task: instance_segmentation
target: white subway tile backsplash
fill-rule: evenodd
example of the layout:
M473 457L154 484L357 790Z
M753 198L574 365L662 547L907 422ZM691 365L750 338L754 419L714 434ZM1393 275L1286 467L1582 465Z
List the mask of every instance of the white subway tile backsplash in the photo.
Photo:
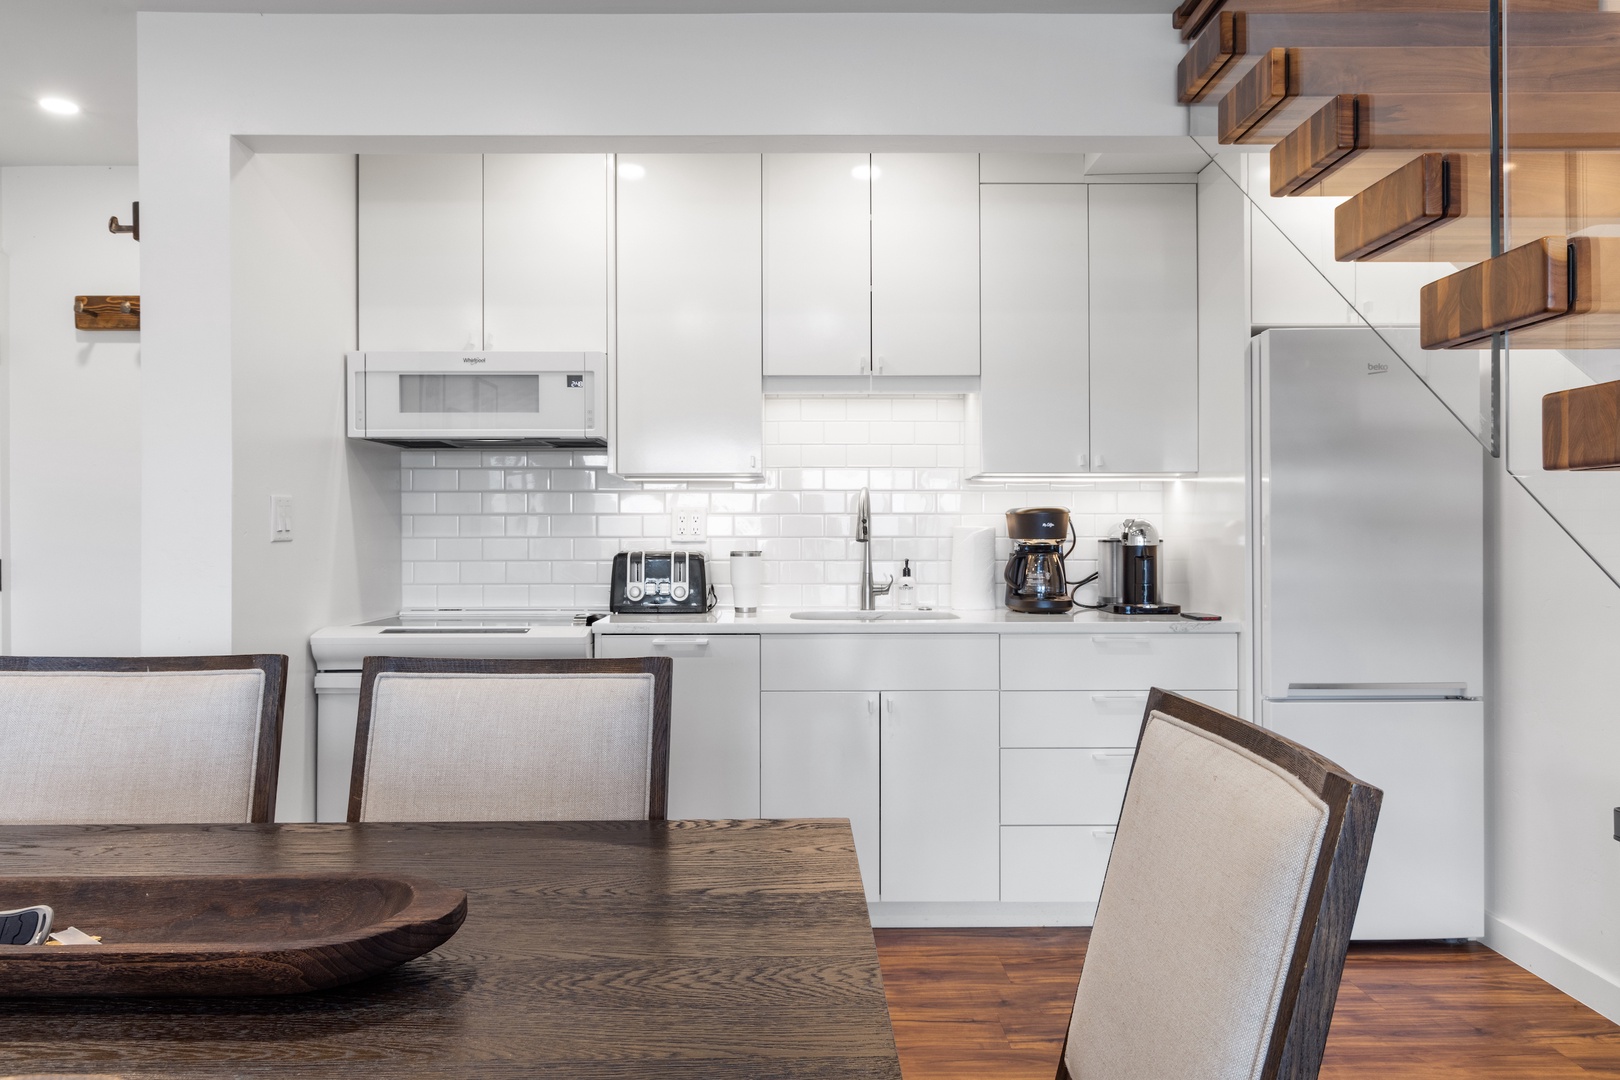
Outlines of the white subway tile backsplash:
M1022 505L1069 506L1081 543L1069 564L1072 577L1095 569L1087 541L1125 515L1161 516L1164 508L1164 484L1071 480L1016 485L965 483L965 407L961 397L769 397L765 402L766 479L749 484L637 483L606 473L606 454L596 451L405 451L401 453L402 601L411 607L606 607L611 558L622 549L669 547L673 511L690 508L707 514L711 576L722 604L730 603L728 553L734 549L759 549L765 561L765 604L779 607L852 606L857 602L862 550L852 539L856 491L870 486L874 512L872 554L879 575L897 574L902 560L911 560L919 604L949 604L950 533L957 525L986 525L1004 534L1004 513ZM1011 547L1003 534L996 547L1003 556ZM1186 576L1185 565L1173 566L1177 582Z

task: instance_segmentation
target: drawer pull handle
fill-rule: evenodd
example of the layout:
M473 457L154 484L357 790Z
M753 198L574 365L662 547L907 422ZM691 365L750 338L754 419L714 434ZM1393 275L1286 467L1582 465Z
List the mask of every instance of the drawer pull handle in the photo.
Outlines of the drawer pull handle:
M1092 640L1096 648L1106 651L1146 651L1152 643L1148 637L1136 635L1102 634L1092 635Z
M1100 827L1091 830L1093 837L1101 838L1102 837L1113 837L1116 833L1116 827Z
M1131 750L1119 750L1115 751L1093 751L1092 756L1094 760L1127 760L1133 758L1135 751Z
M1090 699L1096 704L1145 704L1147 697L1146 692L1136 693L1093 694Z
M650 643L654 647L673 647L706 648L710 643L710 639L702 638L672 637L674 638L653 638Z

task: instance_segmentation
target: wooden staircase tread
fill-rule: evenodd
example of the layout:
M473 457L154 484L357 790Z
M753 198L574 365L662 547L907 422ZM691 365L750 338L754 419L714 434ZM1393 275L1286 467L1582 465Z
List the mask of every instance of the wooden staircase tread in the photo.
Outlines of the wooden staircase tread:
M1508 333L1510 347L1591 349L1620 347L1620 237L1578 236L1573 238L1547 235L1422 287L1420 339L1424 348L1472 347L1496 333Z

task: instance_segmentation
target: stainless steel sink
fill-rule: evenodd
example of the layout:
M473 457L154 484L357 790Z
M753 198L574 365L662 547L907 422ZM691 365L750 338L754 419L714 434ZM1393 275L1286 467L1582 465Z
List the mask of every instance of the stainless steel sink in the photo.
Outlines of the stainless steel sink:
M792 612L789 616L794 619L818 621L850 621L867 622L956 620L959 616L950 612L931 610L887 610L873 611L851 610L812 610Z

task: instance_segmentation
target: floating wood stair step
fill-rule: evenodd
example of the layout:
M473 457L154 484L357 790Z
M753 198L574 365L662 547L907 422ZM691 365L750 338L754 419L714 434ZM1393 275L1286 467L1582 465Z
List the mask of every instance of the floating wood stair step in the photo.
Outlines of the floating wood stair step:
M1490 7L1489 0L1187 0L1172 13L1172 25L1180 31L1183 40L1190 40L1202 30L1218 12L1240 10L1252 15L1262 13L1330 13L1334 14L1412 12L1487 12ZM1539 12L1595 13L1601 9L1597 0L1513 0L1514 17Z
M1584 349L1620 347L1620 237L1544 237L1422 287L1420 340L1424 348L1475 347L1496 333L1509 333L1510 347Z
M1542 428L1543 468L1549 470L1605 470L1620 469L1620 382L1609 382L1545 395L1542 402Z
M1409 47L1488 48L1488 22L1484 13L1413 11L1375 13L1355 12L1338 14L1258 13L1241 10L1224 10L1211 20L1192 42L1178 69L1178 101L1192 103L1225 93L1252 64L1254 58L1274 47L1319 48L1388 48Z
M1274 197L1294 195L1321 182L1354 155L1368 148L1366 127L1360 121L1360 113L1368 103L1357 95L1343 94L1336 97L1272 148L1270 152L1270 190Z
M1399 251L1443 226L1456 222L1464 214L1466 161L1462 155L1431 153L1422 155L1335 208L1335 256L1338 261L1362 261L1381 257L1401 257ZM1472 261L1489 255L1488 202L1486 215L1474 218L1474 244L1484 241L1483 251L1477 246L1457 259L1448 258L1434 261Z

